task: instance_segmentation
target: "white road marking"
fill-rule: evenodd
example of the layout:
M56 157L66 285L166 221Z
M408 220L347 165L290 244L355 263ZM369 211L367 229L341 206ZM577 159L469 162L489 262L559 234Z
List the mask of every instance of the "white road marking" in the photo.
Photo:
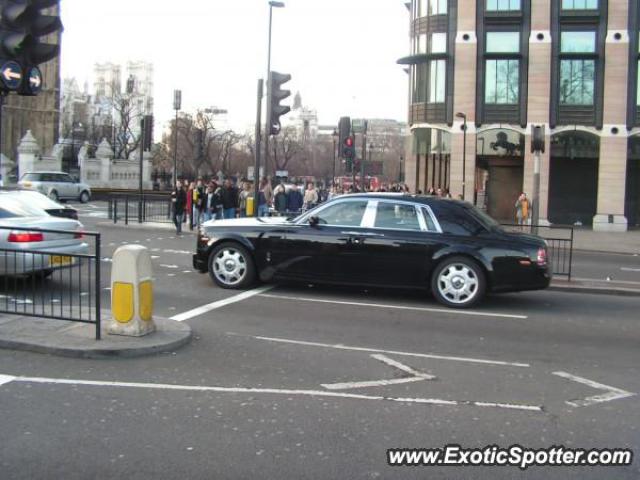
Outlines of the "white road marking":
M358 302L333 300L310 298L285 296L279 295L263 294L262 297L283 300L287 300L299 302L309 302L329 304L356 306L375 308L403 310L434 313L442 313L452 315L481 316L484 317L494 317L514 319L528 319L528 316L496 313L492 312L482 312L462 310L444 309L421 307L417 307Z
M621 270L627 272L640 272L640 268L635 268L621 267Z
M557 372L553 372L554 375L583 384L598 390L604 390L606 393L577 400L567 401L565 403L574 407L582 407L589 406L594 404L612 401L637 395L634 393L630 392L614 387L603 384L581 377L570 374L566 372L559 371Z
M375 401L389 401L398 403L440 405L447 406L472 406L497 408L513 410L542 412L542 406L531 405L449 400L430 398L402 398L313 390L239 387L205 386L165 384L82 380L33 377L14 377L0 375L0 381L4 378L4 383L17 382L26 383L105 387L133 388L163 390L229 393L267 394L289 396L300 396L351 399Z
M415 370L408 366L380 354L373 354L371 357L412 376L396 379L386 379L375 381L347 382L328 384L321 384L321 386L329 390L343 390L394 385L434 379L435 377Z
M412 357L472 363L501 366L518 367L529 368L531 364L523 363L519 363L472 358L455 356L449 356L396 351L380 349L348 346L340 344L326 344L314 342L300 341L287 339L258 336L254 336L251 338L273 342L283 343L334 349L367 352L388 354L389 355L408 356ZM232 335L238 335L233 333L228 333Z
M177 265L172 265L164 264L160 264L159 267L164 268L173 269L177 269L180 267Z
M15 380L15 377L11 376L3 375L0 374L0 386L11 382Z
M208 304L172 317L170 319L181 322L204 314L231 304L236 303L261 294L274 288L274 286L264 286L259 288L244 292L229 298Z

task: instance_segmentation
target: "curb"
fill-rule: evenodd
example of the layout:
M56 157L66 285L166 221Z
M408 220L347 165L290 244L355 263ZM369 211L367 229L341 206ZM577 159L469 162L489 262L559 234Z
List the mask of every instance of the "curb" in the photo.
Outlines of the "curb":
M126 229L149 230L160 231L172 231L175 235L175 227L171 224L163 224L159 223L151 224L145 224L131 223L127 225L123 223L103 222L98 222L95 226L100 227ZM196 230L192 231L188 229L182 231L182 236L189 235L196 235Z
M193 337L192 329L188 324L177 322L163 318L154 317L157 329L155 333L148 337L139 337L143 339L149 339L156 335L162 335L169 338L144 346L118 346L117 342L109 342L109 338L113 339L115 337L106 334L107 321L104 322L103 331L103 340L99 341L92 340L93 345L89 347L80 345L73 345L73 341L66 345L48 345L46 341L39 341L34 338L29 341L0 338L0 348L5 349L31 352L71 358L92 359L135 358L150 356L162 353L174 351L190 343ZM133 342L133 337L120 337L128 339Z
M633 256L640 256L640 252L636 251L636 252L609 251L602 250L586 249L582 249L574 247L573 251L574 253L579 252L579 253L598 254L612 255Z
M564 286L555 284L554 286L553 284L546 289L549 291L574 293L593 294L632 297L640 297L640 290L636 289L605 287L570 285Z

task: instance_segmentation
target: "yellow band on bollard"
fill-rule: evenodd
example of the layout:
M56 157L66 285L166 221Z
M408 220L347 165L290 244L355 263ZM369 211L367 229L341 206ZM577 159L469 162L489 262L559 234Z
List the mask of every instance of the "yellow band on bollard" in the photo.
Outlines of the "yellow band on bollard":
M112 314L114 319L119 323L125 324L130 322L133 318L134 314L134 286L129 283L115 282L112 287Z
M139 314L141 319L145 321L151 321L153 317L153 284L151 280L147 280L140 283L139 288Z
M246 200L246 215L249 216L253 216L254 212L254 198L249 196Z

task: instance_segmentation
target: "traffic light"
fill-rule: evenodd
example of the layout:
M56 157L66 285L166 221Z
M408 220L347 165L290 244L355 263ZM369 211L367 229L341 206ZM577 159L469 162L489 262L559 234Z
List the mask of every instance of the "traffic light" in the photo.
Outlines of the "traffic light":
M42 74L37 66L58 56L60 51L60 45L42 42L42 37L62 30L62 23L58 15L43 15L42 10L53 7L59 4L59 0L0 0L1 13L0 28L0 77L2 81L0 86L3 90L16 91L21 95L37 95L42 87Z
M280 117L290 112L290 107L288 106L281 105L280 102L290 96L291 92L288 90L284 90L281 88L283 84L288 82L292 78L290 74L283 74L274 71L270 72L269 85L269 98L270 102L269 109L269 135L278 135L281 130L281 126Z
M154 119L153 115L145 115L143 119L143 151L152 151L153 135Z
M545 129L544 125L532 125L531 128L531 152L533 153L537 151L544 153L545 151Z
M352 171L354 162L356 156L355 143L355 139L353 135L348 135L344 140L342 147L342 156L345 160L346 164L346 171Z

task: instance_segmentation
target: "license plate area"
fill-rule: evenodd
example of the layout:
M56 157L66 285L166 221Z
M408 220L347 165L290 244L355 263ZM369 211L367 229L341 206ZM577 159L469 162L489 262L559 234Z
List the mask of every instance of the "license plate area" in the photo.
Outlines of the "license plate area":
M53 267L61 267L66 266L73 265L74 261L74 258L69 256L58 255L54 255L50 257L50 266Z

